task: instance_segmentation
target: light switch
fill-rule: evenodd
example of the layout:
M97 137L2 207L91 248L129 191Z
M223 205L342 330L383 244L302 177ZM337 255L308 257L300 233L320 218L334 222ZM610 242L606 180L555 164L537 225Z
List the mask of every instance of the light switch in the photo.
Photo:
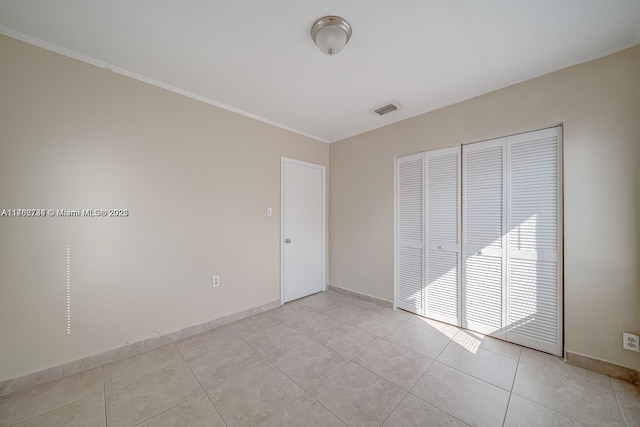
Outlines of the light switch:
M271 217L273 212L272 213L272 208L267 208L267 216Z

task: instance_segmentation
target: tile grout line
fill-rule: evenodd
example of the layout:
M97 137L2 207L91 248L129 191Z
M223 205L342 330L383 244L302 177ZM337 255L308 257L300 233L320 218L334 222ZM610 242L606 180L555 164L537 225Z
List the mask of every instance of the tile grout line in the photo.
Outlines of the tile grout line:
M165 413L170 410L191 399L197 396L199 394L194 394L189 396L183 400L172 406L136 423L132 426L134 427L138 426L147 421L155 417ZM206 392L203 388L198 379L193 372L175 343L169 343L164 346L173 345L185 364L195 379L198 383L206 396ZM142 378L146 376L157 372L171 365L170 364L137 378ZM149 350L151 351L155 349Z
M423 402L455 420L459 422L465 426L469 426L469 424L468 424L459 418L449 413L429 402L414 394L409 391L407 394ZM411 389L412 390L414 389L417 382L416 383ZM426 370L425 372L420 378L426 374Z
M504 427L507 417L512 396L515 383L517 377L521 359L522 357L522 349L521 347L516 368L509 393L509 397L507 403L507 405L505 409L505 413L503 419L502 426Z
M272 363L273 366L291 381L303 390L304 393L302 395L306 394L331 414L335 417L346 426L348 426L346 422L328 408L313 396L309 391L325 380L330 376L343 367L347 364L350 360L345 357L347 361L342 365L332 371L314 384L307 390L306 390L298 384L284 372ZM327 348L331 351L343 357L343 355L333 350L314 340L317 343ZM274 413L273 415L262 421L263 422L275 415L278 412L285 408L283 408ZM299 398L300 396L299 396L291 402L291 403ZM313 338L310 339L313 340Z
M348 427L348 424L341 418L336 414L333 412L328 408L321 402L308 392L304 392L307 394L316 402L322 407L335 417L347 427ZM312 388L319 384L320 382L317 383L317 384L312 387Z
M106 382L106 378L104 374L104 363L102 366L101 364L103 383L103 403L104 407L105 423L105 427L109 427L109 422L107 408L107 403Z
M385 417L379 425L382 426L391 415L405 398L410 393L402 387L385 378L379 374L373 371L366 367L361 365L354 360L350 360L350 361L363 369L387 382L392 385L400 389L404 394L392 409ZM382 340L381 337L376 343ZM424 373L420 374L420 378L421 378ZM376 344L374 342L370 347ZM415 384L409 388L412 389Z
M350 360L341 354L335 351L316 341L312 337L310 339L304 342L313 341L319 345L326 348L330 351L344 358L346 362L334 369L326 375L321 378L308 389L310 389L314 387L318 384L323 381L338 370L347 364ZM308 390L305 390L302 386L297 383L276 365L270 360L267 360L284 375L305 391L305 393L308 393ZM299 346L303 344L302 342L294 347L278 356L274 357L279 357L294 349Z
M45 411L34 415L16 422L7 426L8 427L13 427L26 422L34 419L41 416L52 412L73 404L78 402L89 398L98 394L97 393L89 394L86 396L78 398ZM98 368L102 369L102 365L97 367L91 368L93 370ZM11 395L6 395L8 396L3 396L0 400L1 400ZM60 380L60 379L52 381L53 382ZM77 373L73 375L78 375ZM43 384L48 384L47 382ZM88 371L84 371L83 373ZM26 390L22 390L22 392ZM104 375L103 380L104 382ZM106 402L106 395L105 400Z
M574 417L562 412L558 409L551 407L546 404L533 399L533 398L522 395L512 391L510 394L518 396L518 397L536 405L540 406L553 413L561 416L575 422L580 422L574 418ZM556 374L566 378L573 379L570 377L566 377L562 375Z
M275 355L269 358L265 357L265 361L269 362L271 365L297 385L293 380L276 366L273 364L272 359L276 358L298 346L310 340L317 342L313 338L303 331L301 331L294 326L286 323L272 316L270 316L280 323L290 327L302 333L308 337L307 340L297 344L293 347L278 355ZM396 329L405 324L409 323L409 319L402 321L398 319L393 320L398 320L402 322L382 337L380 337L374 334L370 334L377 338L375 342L374 342L368 346L363 350L351 358L347 360L352 362L368 371L377 376L379 375L371 371L367 368L355 362L356 358L373 346L378 343ZM503 425L506 421L506 417L512 394L513 394L513 389L522 357L523 352L521 347L519 355L515 373L514 376L511 387L511 391L503 389L504 390L509 392L509 398L507 404L507 408L505 412L505 417L503 420ZM270 418L277 413L305 394L309 395L314 401L318 401L312 397L308 392L300 387L303 391L303 393L281 408L279 408L274 414L260 421L263 422ZM312 312L316 312L325 316L329 315L324 312L313 307L308 306L303 304L298 304L303 308ZM354 326L346 322L348 321L339 320L337 324L332 327L336 327L342 324L343 325L350 326L356 328L361 331L369 334L371 333L357 326ZM449 339L447 343L439 353L433 361L437 361L448 345L452 342L453 338L449 337ZM347 320L351 320L361 314L368 312L375 313L374 311L365 309L359 307L354 305L361 313ZM621 408L621 405L616 392L615 389L613 389L616 401L621 412L626 425L626 419L624 419L624 413ZM450 368L486 383L490 385L494 385L479 378L477 378L472 375L463 372L451 366ZM311 387L310 389L314 387L342 367L338 367L326 376ZM388 415L385 419L386 420L402 401L410 392L407 392L400 401ZM489 349L482 349L498 355L504 356L504 355L496 351ZM246 341L243 337L239 336L240 339L248 345L254 350L258 351ZM399 344L395 344L407 350L415 353L414 351ZM337 417L337 415L333 414L328 408L324 408L326 409L335 416ZM348 303L343 301L344 304L349 305L353 305ZM611 378L609 378L609 382L612 387ZM391 382L383 377L380 377L389 382ZM547 408L553 410L554 412L558 412L551 408ZM384 316L387 318L393 318L388 316ZM325 406L318 402L318 403L323 407ZM494 386L500 389L502 387ZM545 408L547 406L541 405ZM424 328L422 328L428 330L430 329ZM330 327L327 331L331 329ZM264 330L269 328L265 328ZM261 331L257 331L257 333ZM450 414L446 414L450 416ZM265 313L269 314L268 312Z
M378 377L392 385L398 388L404 392L404 394L392 409L385 417L379 425L379 426L383 425L386 421L405 398L409 393L408 391L389 380L374 372L368 368L358 363L355 359L361 355L369 349L381 341L395 330L407 322L408 322L408 318L406 321L402 321L395 327L381 337L364 330L357 326L352 326L359 330L370 334L376 337L378 339L349 360L349 361L360 367L364 369L368 372ZM410 349L400 346L400 347L417 354L419 354ZM424 373L419 376L422 377ZM425 369L425 373L428 368Z
M442 361L434 359L434 362L438 362L439 364L471 378L475 379L484 383L490 386L497 388L510 394L512 391L491 383L484 379L478 377L472 374L465 372ZM515 380L515 373L514 375L514 382ZM517 373L517 367L516 369L516 375ZM513 389L513 383L512 386Z
M267 417L259 421L257 425L255 426L259 426L263 424L288 407L296 401L306 393L303 388L303 393L298 396L290 401L281 408L278 409L273 413Z
M556 359L558 363L567 366L563 368L562 372L556 372L555 374L563 377L570 380L583 383L588 383L592 385L598 385L602 386L605 385L587 378L580 378L572 376L567 373L572 371L576 372L585 372L589 375L602 376L609 378L612 378L608 375L586 369L569 363L563 359L555 355L538 350L523 346L521 346L523 355L525 351L540 353L544 357L550 357Z
M625 426L629 427L629 423L627 422L626 417L619 398L615 387L613 384L613 379L609 376L609 381L614 393L619 410L622 415L623 421L625 424Z
M436 409L441 412L458 421L464 425L469 426L464 421L440 408L439 408L416 395L411 392L416 386L421 379L426 375L428 371L433 365L433 364L437 362L437 358L441 355L445 348L453 341L453 337L449 337L449 341L435 358L433 358L431 363L418 379L412 386L407 394L411 394L414 397ZM463 374L466 374L454 368L451 368ZM442 364L445 366L449 366Z
M210 388L210 390L221 386L236 378L241 375L242 375L251 369L259 365L270 361L261 354L261 353L254 349L243 337L239 335L230 328L230 332L237 338L245 344L263 360L241 371L234 376L225 380L219 384L216 385ZM218 413L217 409L209 397L206 389L202 385L190 366L188 361L187 361L178 348L178 351L184 360L190 370L200 385L203 391L209 400ZM222 344L214 347L210 349L197 354L192 357L195 358L216 348L222 346Z
M214 409L225 426L226 427L227 425L220 415L218 410L215 406L208 394L202 385L200 381L193 371L191 367L185 357L180 350L177 345L175 347L185 363L189 370L200 386L204 395L205 395L207 399L211 404ZM165 412L187 401L196 396L192 396L163 412ZM160 415L157 414L153 416Z
M380 424L381 425L395 409L404 398L408 392L395 384L355 362L354 359L374 345L383 339L383 338L355 326L350 325L344 321L338 319L338 324L334 325L330 328L327 331L340 325L344 325L352 327L357 330L371 335L375 337L376 341L351 358L347 358L342 354L334 350L315 340L311 337L306 342L311 340L327 348L331 351L345 358L347 362L333 370L309 388L309 391L304 389L299 385L284 372L269 360L268 361L279 371L295 384L303 390L303 395L306 394L321 406L344 424L346 425L346 422L315 398L308 392L350 362L351 362L387 382L401 389L405 394L394 407ZM294 400L277 411L269 417L261 421L261 423L274 416L283 409L288 406L301 396L297 396ZM301 305L326 316L327 314L302 304ZM284 354L303 343L301 343L281 354ZM354 318L358 316L357 315L352 317ZM279 357L278 355L273 357ZM366 310L362 312L367 312ZM400 326L399 324L396 328ZM326 331L321 332L325 333ZM353 319L351 318L347 320Z
M256 425L259 425L263 423L274 416L297 400L302 396L308 392L299 385L283 372L269 360L264 361L270 365L283 375L303 392L298 395L289 402L281 407L276 409L271 415L259 421Z
M386 416L379 425L380 426L382 426L404 400L409 393L409 392L403 389L402 390L406 392L405 393L402 397L389 413Z

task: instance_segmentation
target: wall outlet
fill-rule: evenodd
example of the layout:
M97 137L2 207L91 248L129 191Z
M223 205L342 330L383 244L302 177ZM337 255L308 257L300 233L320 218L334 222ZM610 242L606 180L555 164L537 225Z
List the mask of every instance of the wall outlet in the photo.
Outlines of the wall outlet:
M220 285L220 277L219 275L215 275L213 276L212 277L212 287L219 287Z
M623 333L623 348L629 350L637 352L640 352L639 341L640 340L638 335L636 335L629 333Z

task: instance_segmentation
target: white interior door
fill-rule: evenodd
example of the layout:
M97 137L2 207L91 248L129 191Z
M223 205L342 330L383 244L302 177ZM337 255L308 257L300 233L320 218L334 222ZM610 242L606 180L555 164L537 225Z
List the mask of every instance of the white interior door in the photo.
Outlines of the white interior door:
M506 146L508 195L509 201L507 216L508 229L507 240L507 340L561 356L562 352L562 265L560 261L562 224L561 217L561 128L557 127L508 137Z
M561 127L547 129L465 145L461 154L460 147L430 151L397 158L396 221L396 304L399 308L553 354L562 355L563 334L562 291L562 162Z
M504 219L506 211L504 153L505 137L493 140L466 145L463 149L463 273L462 289L463 293L463 327L505 339L504 323L506 297L505 281L506 271L504 260L506 223Z
M396 307L424 316L424 290L423 283L424 271L423 267L424 211L424 153L397 158L396 221Z
M460 326L460 258L459 254L460 212L460 146L426 152L425 206L426 250L425 270L426 284L424 293L425 309L424 316Z
M281 303L287 302L325 290L325 277L325 166L318 165L286 158L282 158L281 178L282 182L281 213Z

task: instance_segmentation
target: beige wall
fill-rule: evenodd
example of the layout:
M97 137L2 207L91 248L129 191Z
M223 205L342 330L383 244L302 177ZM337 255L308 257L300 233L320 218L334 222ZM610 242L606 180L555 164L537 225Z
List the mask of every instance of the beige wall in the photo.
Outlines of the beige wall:
M565 258L565 309L566 349L632 368L640 369L640 354L622 350L622 331L640 332L640 243L639 220L640 120L640 45L604 58L556 72L339 142L331 144L330 211L330 284L389 300L393 300L394 262L394 156L465 143L558 124L564 124Z
M130 218L0 218L0 381L102 351L160 333L164 333L279 299L280 155L328 165L329 145L294 134L0 35L0 208L128 208ZM66 246L71 246L72 334L66 335ZM211 289L211 274L221 274L222 287ZM266 207L273 207L273 217L266 217Z

